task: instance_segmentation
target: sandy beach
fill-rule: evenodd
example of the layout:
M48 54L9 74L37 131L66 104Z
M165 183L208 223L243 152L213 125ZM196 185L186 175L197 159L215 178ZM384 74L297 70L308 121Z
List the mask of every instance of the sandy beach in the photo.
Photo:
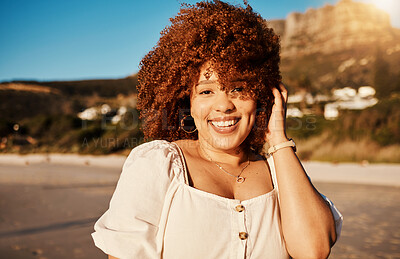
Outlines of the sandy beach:
M95 220L106 210L120 173L125 157L121 156L87 156L56 154L47 155L0 155L0 248L1 258L107 258L104 254L94 246L90 236ZM336 164L316 162L306 162L304 166L313 182L320 192L332 199L345 218L341 237L333 249L330 258L400 258L400 208L398 204L400 197L400 165L378 164L363 165L357 164Z
M4 174L0 171L0 183L11 182L31 184L51 184L53 180L57 183L64 180L71 181L71 179L69 171L64 171L62 167L50 175L43 174L39 175L29 170L29 165L34 166L43 164L51 167L58 165L76 167L97 167L101 170L120 170L126 157L117 155L101 156L66 154L32 154L30 155L4 154L0 156L0 166L6 168L8 167L19 166L20 170L11 176L4 171ZM302 163L312 181L319 182L379 185L400 187L400 164L370 164L348 163L335 163L311 161ZM78 181L85 179L90 176L82 174ZM57 177L53 176L57 173Z

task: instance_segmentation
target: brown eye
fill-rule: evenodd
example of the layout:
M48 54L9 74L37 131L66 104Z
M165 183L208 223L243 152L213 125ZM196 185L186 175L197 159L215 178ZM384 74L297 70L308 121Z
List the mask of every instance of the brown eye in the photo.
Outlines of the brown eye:
M231 91L234 92L242 92L243 91L243 87L236 87Z
M203 90L205 91L201 91L200 94L203 95L207 95L213 93L209 90Z

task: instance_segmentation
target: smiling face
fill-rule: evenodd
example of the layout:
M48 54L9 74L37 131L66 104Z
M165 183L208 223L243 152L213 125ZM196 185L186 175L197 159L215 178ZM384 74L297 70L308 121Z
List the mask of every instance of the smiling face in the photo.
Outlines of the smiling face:
M233 85L232 90L227 91L221 89L216 72L212 70L208 64L201 68L198 84L194 86L191 98L191 114L194 119L198 132L199 140L202 145L214 149L227 151L237 149L248 136L255 122L256 116L256 102L250 98L243 95L243 87L240 81L234 81L230 83Z

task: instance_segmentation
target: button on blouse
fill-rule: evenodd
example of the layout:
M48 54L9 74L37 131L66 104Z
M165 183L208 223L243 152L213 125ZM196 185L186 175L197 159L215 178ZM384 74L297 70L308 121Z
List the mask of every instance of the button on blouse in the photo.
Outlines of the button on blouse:
M95 224L95 231L92 235L96 245L105 253L121 259L148 258L181 259L192 258L236 258L270 258L274 259L289 258L282 234L279 211L279 194L272 156L268 161L274 185L274 189L270 192L251 199L242 201L226 198L193 188L189 184L183 155L177 144L161 140L157 140L143 144L133 149L126 160L119 180L108 209ZM322 196L329 203L335 219L337 235L341 233L342 217L333 204L326 197Z
M240 204L241 205L237 205L235 208L236 211L239 212L243 212L244 210L244 206Z

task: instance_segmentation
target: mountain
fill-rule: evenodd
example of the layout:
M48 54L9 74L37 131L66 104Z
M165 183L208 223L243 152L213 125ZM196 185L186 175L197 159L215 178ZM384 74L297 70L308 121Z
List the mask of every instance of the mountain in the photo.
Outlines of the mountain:
M0 83L0 110L3 120L17 120L43 114L45 115L68 114L75 114L88 107L108 100L115 99L121 95L127 96L136 94L137 76L133 75L122 79L105 79L89 80L67 81L50 81L46 82L30 81L20 81L4 82Z
M338 88L349 86L356 88L367 85L373 86L381 96L389 94L395 90L400 91L400 30L391 26L388 14L370 4L366 4L349 0L341 0L335 6L329 5L316 9L309 9L304 13L292 13L284 20L271 20L266 22L281 36L281 69L284 82L292 93L299 90L305 90L314 93L329 93L332 88ZM56 114L75 113L96 103L104 101L98 98L114 98L121 94L126 96L136 93L137 75L125 78L109 80L57 81L50 82L20 81L0 83L0 111L3 115L3 119L11 119L16 120L41 114Z
M373 5L347 0L341 0L335 6L327 5L318 9L309 9L304 13L290 13L285 20L271 20L266 22L281 38L281 68L284 81L294 88L305 88L322 91L337 87L349 86L374 85L375 72L377 61L387 63L391 73L398 73L400 69L400 29L391 27L389 15Z

